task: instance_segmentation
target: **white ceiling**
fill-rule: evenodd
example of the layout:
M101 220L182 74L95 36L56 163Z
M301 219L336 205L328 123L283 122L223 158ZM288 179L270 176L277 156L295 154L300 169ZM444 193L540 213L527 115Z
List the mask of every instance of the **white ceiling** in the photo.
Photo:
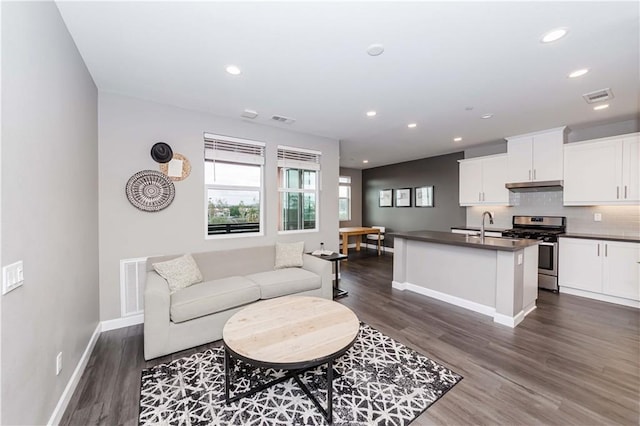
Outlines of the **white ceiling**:
M639 116L639 2L398 2L65 2L57 1L61 14L99 89L238 119L245 108L259 112L255 122L341 140L341 167L366 168L453 152L513 135L567 125L615 121ZM610 87L615 96L607 110L595 111L582 98L582 94ZM540 43L541 34L558 27L569 28L568 36L549 45ZM368 56L365 49L372 43L383 43L386 52L376 57ZM281 124L269 119L273 114L296 118L294 125ZM587 66L591 71L583 77L568 80L567 73ZM224 72L226 64L237 64L244 72L237 77ZM364 115L371 108L379 113L372 119ZM483 113L494 113L492 120L479 119ZM411 121L419 124L414 130L406 127ZM463 138L462 142L451 141L456 135Z

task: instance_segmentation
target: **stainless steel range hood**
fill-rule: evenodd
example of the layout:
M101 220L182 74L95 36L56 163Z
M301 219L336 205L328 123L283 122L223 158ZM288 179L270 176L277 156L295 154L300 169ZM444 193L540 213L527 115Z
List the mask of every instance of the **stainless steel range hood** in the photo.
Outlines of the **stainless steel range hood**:
M561 191L563 188L563 180L554 180L552 181L523 182L509 183L505 184L505 187L509 190L513 192L528 192L551 191Z

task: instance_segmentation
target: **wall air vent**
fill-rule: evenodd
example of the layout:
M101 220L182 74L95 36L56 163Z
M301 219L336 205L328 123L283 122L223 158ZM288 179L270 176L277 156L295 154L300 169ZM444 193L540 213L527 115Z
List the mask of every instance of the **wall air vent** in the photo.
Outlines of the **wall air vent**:
M270 118L273 120L281 123L288 124L293 124L296 120L292 118L281 116L275 115Z
M610 88L605 88L607 89L603 89L585 94L583 94L583 97L588 104L590 104L605 101L614 98L614 96Z

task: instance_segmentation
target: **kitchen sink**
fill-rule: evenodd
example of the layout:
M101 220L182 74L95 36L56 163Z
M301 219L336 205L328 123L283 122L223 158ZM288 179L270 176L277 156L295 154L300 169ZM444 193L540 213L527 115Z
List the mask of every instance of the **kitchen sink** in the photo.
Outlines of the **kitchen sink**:
M514 245L520 241L519 239L510 238L494 237L485 237L484 242L485 244L489 244L510 245L508 244ZM481 236L467 236L465 240L469 242L476 243L481 243Z

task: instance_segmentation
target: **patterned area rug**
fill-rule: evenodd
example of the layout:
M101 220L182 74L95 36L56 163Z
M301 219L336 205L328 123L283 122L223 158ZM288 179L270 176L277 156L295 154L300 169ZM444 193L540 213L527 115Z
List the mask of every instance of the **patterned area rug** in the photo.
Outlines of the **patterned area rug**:
M204 425L326 425L325 419L292 378L249 397L227 405L224 396L224 348L215 348L144 370L142 374L139 424ZM333 424L407 425L461 380L461 376L385 335L366 324L361 324L359 336L353 347L333 364L340 376L334 378L334 401ZM235 360L232 374L232 395L245 391L258 384L284 375L283 371L256 368ZM308 371L300 378L326 408L326 365Z

